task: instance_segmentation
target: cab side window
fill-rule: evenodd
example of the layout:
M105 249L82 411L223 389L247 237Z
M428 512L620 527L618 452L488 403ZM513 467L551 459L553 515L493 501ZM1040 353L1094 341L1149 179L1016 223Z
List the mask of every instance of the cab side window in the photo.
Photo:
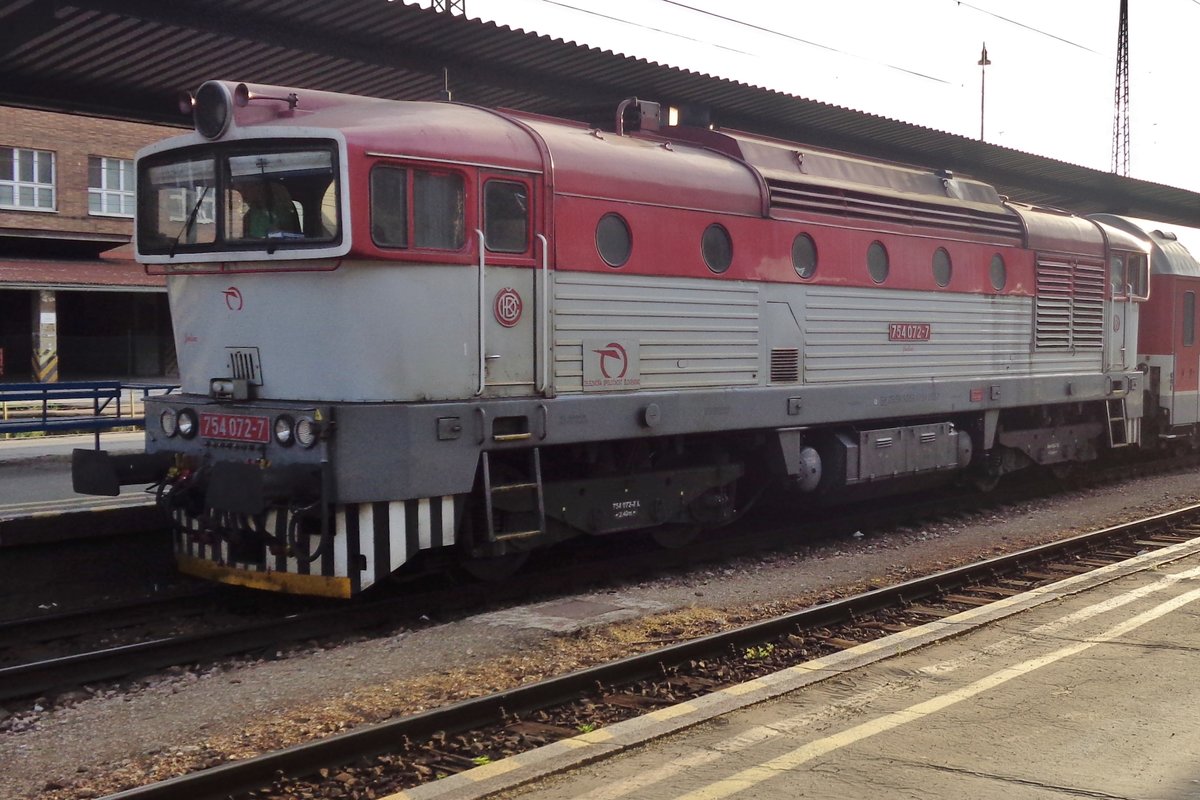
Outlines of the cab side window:
M461 249L465 242L465 180L459 173L411 169L378 164L370 172L371 233L373 242L380 247L393 248L409 247L448 250Z
M1110 258L1110 280L1111 296L1115 298L1124 297L1126 292L1125 260L1123 255L1117 254L1113 254Z
M525 253L529 244L529 211L528 192L525 184L508 181L492 180L485 183L484 196L485 236L488 251L504 253Z
M1150 289L1149 258L1145 253L1133 253L1128 256L1127 283L1131 296L1137 299L1145 300L1149 298Z
M407 170L393 167L377 166L370 173L371 228L373 242L382 247L408 247Z
M465 190L463 177L454 173L438 173L423 171L414 171L413 189L414 247L442 249L460 249L465 241Z

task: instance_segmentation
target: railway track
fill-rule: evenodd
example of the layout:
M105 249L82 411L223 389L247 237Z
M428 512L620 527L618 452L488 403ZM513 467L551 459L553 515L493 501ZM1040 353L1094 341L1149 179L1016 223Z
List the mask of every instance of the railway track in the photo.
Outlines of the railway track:
M468 613L575 592L598 584L606 586L710 563L717 563L769 549L816 543L848 532L894 526L904 521L936 519L1051 495L1057 490L1041 481L1018 482L990 494L959 490L913 495L874 507L832 510L806 525L761 519L735 536L718 530L680 550L663 550L647 540L633 540L616 556L602 539L578 539L564 545L571 557L563 559L563 551L536 554L521 580L500 584L419 583L389 595L378 594L349 603L330 603L270 595L241 595L247 603L267 606L248 613L231 615L222 607L204 605L183 609L173 602L29 618L0 624L0 701L47 694L97 682L117 680L176 666L271 650L314 639L330 641L360 632L426 625L435 608L438 621L447 621ZM1097 473L1088 484L1129 477L1128 464L1118 470ZM22 648L31 641L42 643L63 639L66 644ZM1158 473L1168 467L1152 461L1144 469ZM183 616L196 622L178 624Z
M368 786L379 796L443 777L738 683L1075 575L1115 563L1147 550L1169 547L1200 535L1200 505L1182 509L830 602L740 628L665 647L559 677L238 762L227 764L111 796L116 800L154 800L179 797L214 798L240 794L259 798L343 796L347 785Z

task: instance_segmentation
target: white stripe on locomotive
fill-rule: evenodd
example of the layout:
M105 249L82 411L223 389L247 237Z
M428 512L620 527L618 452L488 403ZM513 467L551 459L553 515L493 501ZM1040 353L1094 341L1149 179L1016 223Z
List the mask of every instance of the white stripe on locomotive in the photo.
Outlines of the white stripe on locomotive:
M379 522L387 524L376 526L376 504L367 503L338 506L334 512L333 569L328 572L322 566L323 558L318 558L308 565L308 574L318 574L328 577L349 577L351 565L364 567L360 572L362 589L385 578L417 554L408 550L408 512L410 503L415 504L418 549L432 549L435 540L433 503L438 502L441 514L439 534L442 546L455 544L455 496L389 502ZM276 572L279 560L268 551L264 563L232 561L229 544L218 536L209 544L197 540L196 535L203 530L199 519L187 516L181 508L172 512L176 522L175 547L177 553L250 572ZM264 518L265 530L273 535L285 534L292 515L285 511L270 510ZM389 539L389 557L387 563L376 562L376 537L386 534ZM348 532L350 514L356 514L359 529L358 548L351 553ZM290 574L301 574L301 560L288 549L284 570ZM308 552L313 553L321 544L319 533L298 534L307 537Z

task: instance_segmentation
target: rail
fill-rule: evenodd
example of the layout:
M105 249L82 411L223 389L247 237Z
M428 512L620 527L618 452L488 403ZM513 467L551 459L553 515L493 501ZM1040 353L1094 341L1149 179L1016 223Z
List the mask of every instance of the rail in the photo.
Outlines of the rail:
M178 388L178 384L148 383L123 383L119 381L87 381L50 383L0 384L0 434L65 432L73 431L94 433L97 450L102 432L119 428L144 426L145 418L136 412L152 393L168 394Z

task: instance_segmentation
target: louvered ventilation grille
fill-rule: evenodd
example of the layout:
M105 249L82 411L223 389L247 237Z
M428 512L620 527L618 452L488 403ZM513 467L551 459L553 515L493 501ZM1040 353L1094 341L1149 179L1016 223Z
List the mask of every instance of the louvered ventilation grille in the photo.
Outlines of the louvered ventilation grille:
M1099 263L1076 263L1063 261L1039 260L1037 265L1036 286L1036 345L1038 349L1067 350L1101 349L1103 345L1105 277L1103 265Z
M770 379L772 383L798 383L800 378L799 371L799 350L795 348L776 348L771 350Z
M943 206L882 197L819 186L811 186L776 180L767 180L772 207L811 213L830 214L912 225L925 225L964 231L1020 237L1022 233L1020 222L1015 215L1000 213L993 214L963 207Z

